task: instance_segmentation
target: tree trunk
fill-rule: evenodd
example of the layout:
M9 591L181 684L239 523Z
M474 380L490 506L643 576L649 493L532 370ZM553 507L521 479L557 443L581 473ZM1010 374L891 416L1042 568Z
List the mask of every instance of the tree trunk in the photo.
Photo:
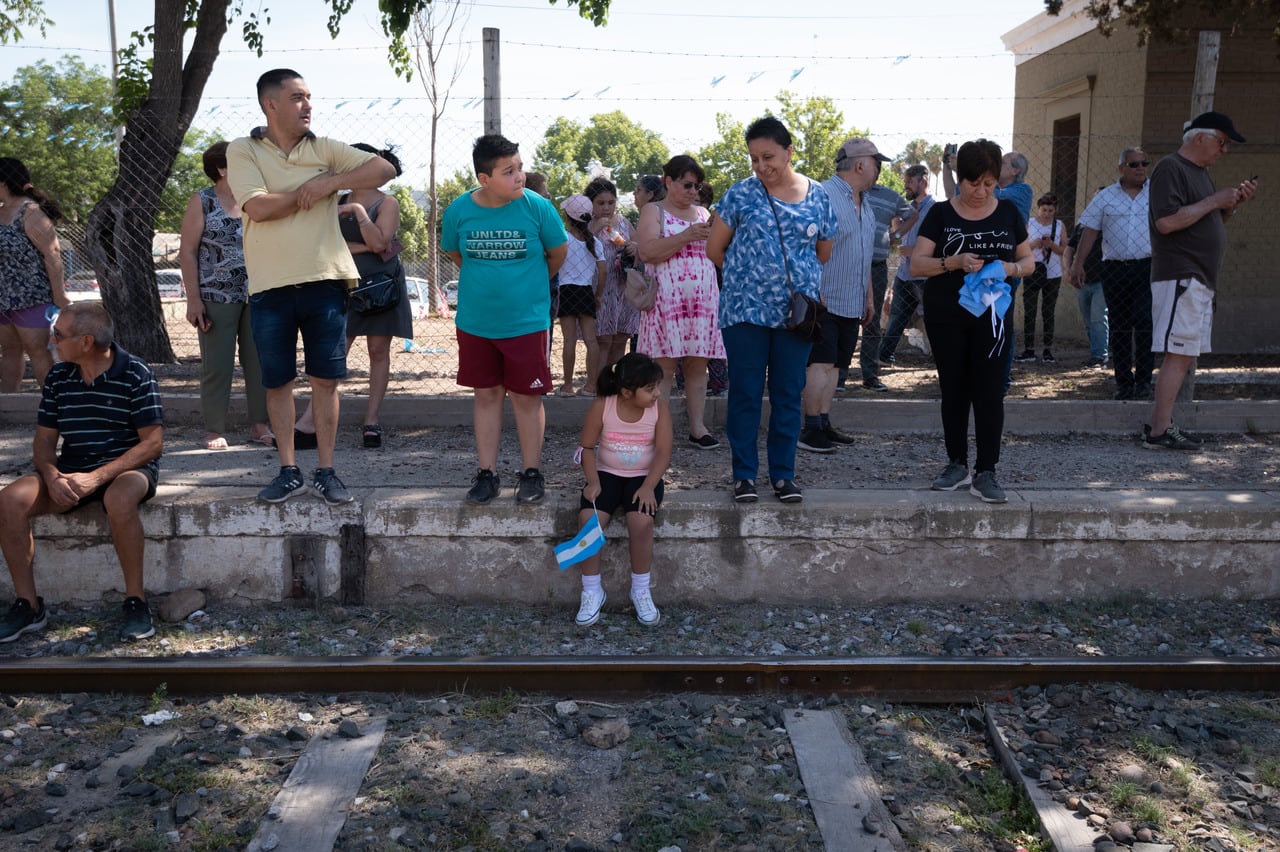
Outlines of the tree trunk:
M165 325L156 283L152 249L155 221L163 191L218 54L218 46L227 28L227 0L201 0L194 25L196 33L189 56L183 61L183 35L189 24L184 20L185 0L155 0L154 60L148 98L129 112L114 185L90 213L87 222L86 250L98 277L104 305L116 324L116 338L123 348L151 363L172 363L175 359Z

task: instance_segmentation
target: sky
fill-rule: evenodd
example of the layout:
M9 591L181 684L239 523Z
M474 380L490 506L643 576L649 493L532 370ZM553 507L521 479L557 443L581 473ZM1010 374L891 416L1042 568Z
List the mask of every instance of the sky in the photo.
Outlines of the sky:
M833 97L848 123L868 130L885 154L895 156L910 139L920 137L939 143L985 136L1007 144L1012 131L1014 63L999 37L1043 10L1042 0L986 0L980 8L950 0L916 0L896 13L891 5L812 0L793 5L759 0L614 0L607 26L596 28L569 7L540 0L467 3L467 20L446 45L444 66L460 55L465 61L442 122L438 159L445 174L469 162L470 140L483 131L481 33L486 26L500 30L504 134L519 142L528 163L548 123L559 115L585 122L592 114L620 109L635 121L661 135L673 152L697 148L716 137L715 114L722 111L745 123L775 106L778 91ZM428 157L429 110L420 82L399 80L389 68L375 0L356 0L336 42L326 30L328 4L320 0L245 0L244 7L269 14L262 59L244 47L233 22L193 125L235 137L261 121L252 93L257 75L274 67L291 67L302 73L314 95L313 131L351 141L397 141L410 184L419 186ZM9 80L18 67L72 53L109 72L110 50L107 0L43 0L54 25L43 40L38 36L0 50L0 79ZM151 21L153 0L115 0L119 42Z

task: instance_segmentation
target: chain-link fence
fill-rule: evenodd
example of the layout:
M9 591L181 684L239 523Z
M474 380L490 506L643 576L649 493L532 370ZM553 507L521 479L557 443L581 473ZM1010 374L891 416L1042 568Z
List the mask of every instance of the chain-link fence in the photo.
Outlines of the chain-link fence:
M1091 266L1079 292L1068 279L1053 285L1057 264L1046 263L1045 274L1026 282L1013 309L1018 355L1040 365L1049 351L1061 368L1104 367L1103 374L1126 364L1136 372L1129 383L1136 393L1149 376L1150 299L1142 285L1107 287L1103 267ZM449 394L463 391L454 383L457 348L450 305L456 297L456 269L434 254L435 235L430 234L404 255L414 316L414 337L393 342L390 393ZM1219 313L1214 334L1215 350L1236 353L1233 365L1243 372L1239 386L1255 386L1250 395L1267 394L1273 319L1250 309L1250 299L1264 285L1256 246L1263 242L1269 210L1257 203L1242 212L1230 228L1228 256L1221 277ZM1047 226L1036 238L1065 244L1096 190L1117 180L1120 151L1142 140L1064 135L1014 139L1029 165L1025 177L1035 200L1048 193L1057 198ZM312 123L318 133L347 141L395 146L406 173L396 182L408 188L417 210L412 227L426 229L427 179L431 164L430 115L379 101L317 103ZM177 235L162 230L156 237L153 251L164 316L177 365L157 367L168 386L196 392L199 333L186 322L181 277L177 270ZM619 210L634 215L630 191L642 166L626 162L578 164L541 162L536 155L552 117L547 115L506 115L503 120L504 134L521 144L526 169L549 172L554 196L580 190L594 173L610 174L620 186ZM480 128L479 110L472 110L465 121L441 120L433 158L440 208L471 184L470 147ZM255 106L245 105L206 107L192 126L202 144L241 136L263 121ZM72 298L93 298L94 271L87 262L83 228L73 222L60 229ZM917 152L931 168L930 191L940 198L943 192L937 157L945 143L964 141L935 134L921 147L915 134L879 134L869 129L882 153ZM662 137L667 154L724 151L722 140ZM362 394L369 361L362 342L357 342L349 357L350 379L343 393ZM715 174L750 174L744 145L737 145L737 159L715 161ZM168 193L168 205L185 204L186 193L202 186L204 175L186 170L184 191ZM1152 162L1176 149L1179 139L1149 140L1144 158ZM160 221L180 222L182 209L164 209ZM1104 245L1122 240L1113 227L1102 227ZM1007 138L1007 131L992 127L990 138ZM585 351L579 343L578 370L586 363ZM1142 272L1134 265L1128 271L1136 282ZM899 157L894 169L915 161ZM1214 173L1223 184L1228 172L1219 170ZM1063 256L1052 251L1049 256L1060 264ZM1143 219L1127 216L1126 227ZM824 180L829 170L809 175Z

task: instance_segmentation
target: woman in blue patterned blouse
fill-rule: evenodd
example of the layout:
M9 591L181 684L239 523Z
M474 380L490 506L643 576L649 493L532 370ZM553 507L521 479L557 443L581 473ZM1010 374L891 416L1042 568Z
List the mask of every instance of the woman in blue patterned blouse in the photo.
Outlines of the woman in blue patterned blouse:
M732 452L735 501L755 502L758 461L757 443L764 390L768 386L770 410L766 447L770 482L779 501L800 503L803 494L794 481L796 446L802 423L801 397L811 343L787 329L792 289L820 299L821 265L829 259L837 224L827 194L818 183L792 170L792 138L782 121L768 115L752 123L744 133L754 176L734 184L719 201L706 253L725 273L718 314L728 361L729 383L726 432Z

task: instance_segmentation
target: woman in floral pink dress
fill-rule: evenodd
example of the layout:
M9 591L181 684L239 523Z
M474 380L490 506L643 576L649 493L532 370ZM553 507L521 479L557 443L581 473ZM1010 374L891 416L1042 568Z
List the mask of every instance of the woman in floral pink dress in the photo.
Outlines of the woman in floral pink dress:
M697 203L705 172L691 156L678 155L664 166L665 201L648 203L642 211L637 230L638 255L659 283L654 309L641 314L637 350L655 359L664 368L663 393L669 395L677 360L682 360L690 442L700 449L711 449L720 445L704 423L708 359L726 357L718 323L718 287L715 267L706 255L706 241L711 229L711 215Z

